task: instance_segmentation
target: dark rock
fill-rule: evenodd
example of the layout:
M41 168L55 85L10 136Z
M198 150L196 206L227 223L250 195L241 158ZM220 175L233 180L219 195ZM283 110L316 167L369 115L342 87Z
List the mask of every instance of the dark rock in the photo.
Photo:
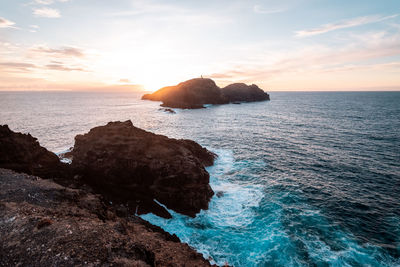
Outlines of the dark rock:
M204 259L202 255L196 252L185 243L180 243L179 238L164 231L160 228L152 225L138 217L121 218L116 216L112 206L103 205L102 197L80 189L67 188L57 184L50 180L44 180L40 178L16 173L10 170L0 169L0 266L151 266L210 266L209 262ZM99 214L105 214L104 218L99 218Z
M145 100L162 101L163 103L161 106L167 107L189 109L202 108L204 104L226 104L227 102L223 96L219 87L215 83L212 79L195 78L181 83L175 86L170 86L162 88L155 92L151 94L147 94L143 95L142 99Z
M193 109L204 108L204 104L215 104L240 103L240 101L247 102L260 101L269 100L269 95L262 90L256 85L248 85L241 83L232 84L222 89L217 86L214 81L210 79L196 78L181 83L175 86L170 86L162 88L151 94L146 94L142 96L142 100L162 101L161 106L166 107L188 109Z
M110 122L105 126L95 127L86 134L76 136L74 148L72 152L73 157L72 164L75 173L80 174L84 182L88 183L99 192L116 200L123 202L130 201L130 208L139 214L151 212L163 217L169 218L170 214L162 207L152 200L154 199L163 204L170 209L193 217L202 209L207 209L209 200L214 193L209 185L209 175L205 167L213 164L216 155L191 140L181 140L171 139L165 136L153 134L133 126L131 121L125 122Z
M262 90L256 85L255 84L249 85L247 85L243 83L235 83L227 86L221 89L222 90L222 94L227 98L229 102L237 103L241 103L239 101L247 102L251 102L260 101L270 100L269 95Z
M224 192L222 191L218 191L216 194L217 197L220 198L224 196Z
M177 113L173 110L174 109L169 108L162 108L159 110L173 114Z
M11 131L7 125L2 125L0 128L0 167L14 170L18 172L22 172L39 176L45 178L63 177L67 175L68 172L66 164L61 163L57 155L49 151L40 145L36 138L33 137L29 134L16 133Z

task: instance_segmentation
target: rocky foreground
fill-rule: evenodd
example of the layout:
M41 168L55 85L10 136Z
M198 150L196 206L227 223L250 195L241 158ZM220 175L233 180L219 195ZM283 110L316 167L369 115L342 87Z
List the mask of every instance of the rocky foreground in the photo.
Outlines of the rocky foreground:
M131 121L124 122L112 122L107 125L93 128L86 134L76 136L74 148L68 156L72 159L72 164L61 163L55 154L40 146L37 139L28 134L15 133L5 125L0 127L0 169L0 186L0 265L61 266L82 265L91 263L95 265L134 266L206 266L210 263L185 244L180 243L179 239L144 221L135 215L151 212L166 218L172 217L160 203L177 212L194 217L201 209L207 209L209 201L214 193L209 185L209 175L205 167L213 164L216 155L191 140L177 140L148 132L133 126ZM20 174L10 170L26 173Z
M223 88L219 88L212 79L202 78L196 78L180 83L175 86L170 86L164 87L151 94L146 94L142 96L142 100L162 101L161 106L175 108L190 109L203 108L205 104L223 104L243 102L250 102L270 100L270 96L256 85L247 85L243 83L234 83Z
M151 266L210 266L209 262L197 253L186 244L180 242L179 238L164 231L160 228L152 225L136 216L132 215L122 206L107 205L101 195L92 193L84 189L74 189L62 186L52 181L0 168L0 266Z

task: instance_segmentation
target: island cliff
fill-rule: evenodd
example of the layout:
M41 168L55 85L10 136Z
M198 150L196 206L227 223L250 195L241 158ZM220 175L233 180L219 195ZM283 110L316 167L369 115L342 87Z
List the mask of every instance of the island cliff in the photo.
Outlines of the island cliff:
M202 209L207 209L209 200L214 194L209 184L209 175L205 167L213 164L216 155L191 140L178 140L154 134L135 127L130 120L125 122L111 122L104 126L92 128L87 134L76 136L74 149L69 155L72 159L72 164L62 163L55 154L40 146L37 139L28 134L15 133L9 129L7 125L0 126L0 167L12 170L0 169L0 232L2 239L0 246L0 260L8 265L67 265L84 264L128 266L208 266L209 262L185 244L180 243L179 239L144 221L135 215L151 212L166 218L172 217L160 203L173 210L193 217ZM23 172L34 176L29 176L11 171Z
M270 100L269 95L262 90L255 84L249 86L243 83L237 83L229 85L221 89L217 86L213 80L206 78L196 78L180 83L175 86L170 86L164 87L151 94L146 94L142 96L142 100L162 101L161 106L175 108L192 109L199 108L203 108L205 104L226 104L236 102L249 102Z

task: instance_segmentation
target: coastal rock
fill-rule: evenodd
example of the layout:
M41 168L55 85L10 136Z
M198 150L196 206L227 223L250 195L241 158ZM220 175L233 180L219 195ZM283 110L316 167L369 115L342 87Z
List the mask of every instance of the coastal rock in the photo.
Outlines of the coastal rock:
M161 106L175 108L190 109L203 108L205 104L221 104L259 101L270 100L269 95L262 90L256 85L247 85L243 83L237 83L229 85L221 89L217 86L213 80L204 78L196 78L180 83L175 86L164 87L151 94L146 94L142 96L142 100L162 101Z
M247 85L243 83L235 83L227 86L221 89L223 94L226 98L230 102L235 104L239 102L250 102L270 100L269 94L266 93L262 90L256 85L255 84L249 85Z
M142 99L145 100L161 101L164 103L160 106L166 107L187 109L191 109L202 108L204 104L224 104L228 103L222 94L220 88L216 85L214 81L210 79L200 78L196 78L180 83L175 86L170 86L162 88L155 92L151 94L147 94L143 95Z
M16 133L10 130L7 125L0 125L0 167L14 170L18 172L22 172L39 176L45 178L64 177L68 172L65 164L61 163L57 155L49 151L40 145L36 138L33 137L29 134Z
M210 266L210 263L186 244L180 242L179 238L164 231L160 228L152 225L136 216L118 217L113 206L105 205L100 195L93 194L84 190L67 188L48 180L44 180L38 177L20 174L10 170L0 169L0 266L7 266L175 266Z
M75 173L81 175L81 179L93 187L99 192L116 200L129 203L138 214L152 212L167 219L170 215L163 207L158 205L154 200L177 212L194 217L202 209L207 209L209 200L214 195L209 183L209 175L205 167L213 164L216 155L191 140L178 140L151 133L133 126L131 121L111 122L104 126L92 128L87 134L76 136L74 148L72 152L72 167Z

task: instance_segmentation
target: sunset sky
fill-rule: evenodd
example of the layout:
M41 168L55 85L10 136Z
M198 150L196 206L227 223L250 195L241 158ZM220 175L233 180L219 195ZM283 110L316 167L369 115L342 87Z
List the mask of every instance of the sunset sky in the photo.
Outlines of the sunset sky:
M0 0L0 90L96 90L143 89L151 91L202 75L214 79L220 87L233 82L255 83L267 91L296 90L400 90L400 0L337 0L333 1L307 0L254 1L250 0L179 1L125 0Z

